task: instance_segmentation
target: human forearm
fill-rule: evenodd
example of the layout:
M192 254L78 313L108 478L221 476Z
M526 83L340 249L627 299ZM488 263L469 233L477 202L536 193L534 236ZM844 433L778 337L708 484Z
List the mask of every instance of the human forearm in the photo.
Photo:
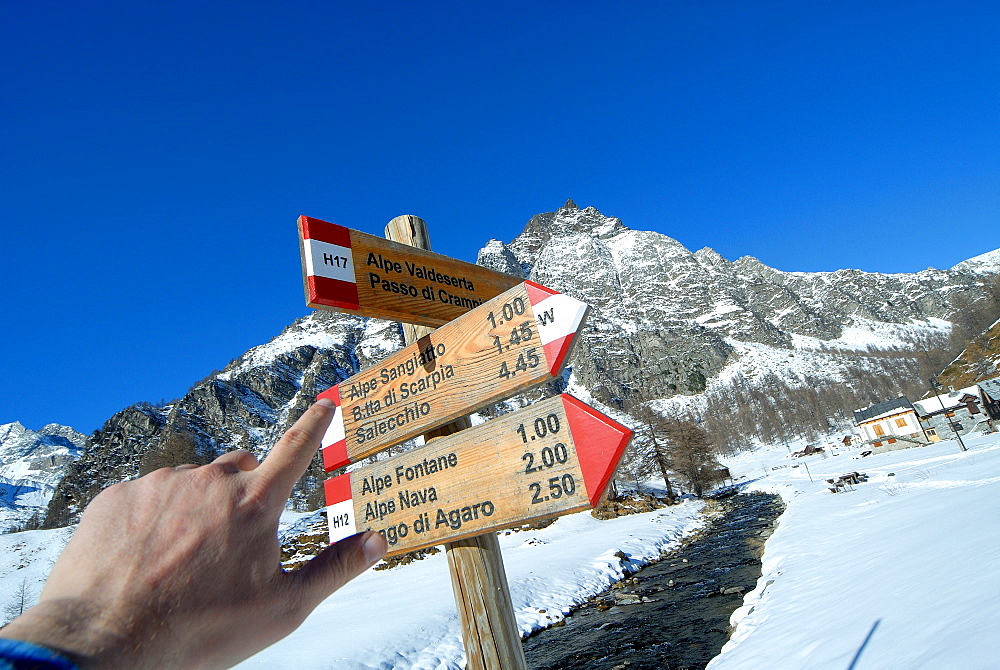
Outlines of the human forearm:
M385 540L375 533L356 535L331 546L301 569L287 574L280 567L276 531L278 519L293 484L306 469L332 414L332 407L323 401L310 408L260 465L249 452L229 452L208 465L165 468L137 480L115 485L98 495L84 513L79 528L51 572L38 604L0 631L0 636L35 643L65 654L84 668L222 668L234 664L293 631L321 600L378 560L386 551Z

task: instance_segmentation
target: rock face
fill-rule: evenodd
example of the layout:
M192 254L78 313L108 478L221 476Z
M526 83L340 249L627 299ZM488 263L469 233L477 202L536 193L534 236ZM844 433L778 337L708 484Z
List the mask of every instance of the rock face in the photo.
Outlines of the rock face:
M860 368L856 353L891 349L890 362L913 359L920 351L941 347L948 341L953 325L974 312L991 322L1000 316L1000 294L995 290L1000 265L989 253L946 271L929 269L919 273L887 275L848 270L826 273L780 272L749 256L730 262L709 248L692 253L675 240L657 233L630 230L618 218L606 217L591 206L581 210L570 200L558 211L536 215L510 244L492 239L479 253L480 264L533 280L587 301L594 307L572 361L571 389L615 409L638 401L671 399L694 403L739 378L751 383L768 375L802 385L841 383ZM135 405L115 414L93 437L81 459L71 464L53 496L46 522L50 527L71 523L102 488L179 459L205 461L224 451L243 447L261 456L305 409L317 393L381 359L402 345L400 328L392 323L317 311L293 323L270 342L246 352L222 371L194 384L184 397L163 406ZM317 460L292 495L297 505L311 507L320 502L322 473Z
M965 388L981 382L1000 377L1000 319L987 330L970 341L963 352L943 371L938 380L943 387Z
M692 253L675 240L658 233L629 230L618 218L606 217L592 207L580 210L571 202L555 212L534 216L517 239L507 244L492 239L480 253L479 263L502 271L516 273L589 302L594 308L574 361L573 374L600 402L619 407L628 400L646 401L681 394L698 394L741 354L756 347L785 350L830 348L852 350L880 343L940 346L947 338L952 323L972 306L995 312L998 298L989 289L997 270L989 254L950 271L929 269L915 274L880 274L849 270L821 273L781 272L749 256L730 262L709 248Z
M88 438L71 428L55 424L47 425L37 432L28 429L17 422L0 426L0 533L14 526L21 525L37 514L43 514L56 486L63 477L68 465L78 459L88 443Z
M145 404L131 406L114 415L94 435L84 458L71 466L52 499L45 525L55 527L74 522L88 502L102 489L114 483L128 480L156 467L193 461L206 462L223 452L235 449L248 449L260 458L313 401L316 395L402 346L402 337L398 324L346 315L318 311L293 323L272 341L248 351L222 371L194 384L183 398L161 407ZM299 505L321 492L323 475L318 459L292 495Z

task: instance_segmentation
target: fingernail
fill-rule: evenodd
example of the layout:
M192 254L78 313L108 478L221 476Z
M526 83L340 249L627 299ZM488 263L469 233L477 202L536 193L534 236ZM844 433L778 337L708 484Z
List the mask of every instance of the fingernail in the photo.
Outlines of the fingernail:
M337 405L330 399L324 397L317 400L315 404L323 406L329 408L336 408Z
M388 549L388 545L384 537L380 534L376 532L369 532L363 543L363 553L369 566L373 565L385 555Z

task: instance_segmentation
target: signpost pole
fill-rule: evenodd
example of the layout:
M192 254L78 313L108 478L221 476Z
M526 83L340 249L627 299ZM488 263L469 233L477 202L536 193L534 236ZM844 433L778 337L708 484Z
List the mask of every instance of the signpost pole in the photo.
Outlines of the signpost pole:
M466 650L467 666L470 670L521 670L527 668L514 613L496 532L491 532L446 544L447 557ZM404 215L392 219L385 227L385 237L390 240L427 250L431 249L426 223L416 216ZM471 427L469 419L464 417L424 435L426 441ZM409 344L432 332L431 328L403 323L405 342Z
M967 449L951 417L948 416L948 412L943 403L942 394L938 394L942 387L935 377L931 377L929 381L932 388L932 392L937 396L946 420L951 428L956 437L957 442L962 452L966 452Z

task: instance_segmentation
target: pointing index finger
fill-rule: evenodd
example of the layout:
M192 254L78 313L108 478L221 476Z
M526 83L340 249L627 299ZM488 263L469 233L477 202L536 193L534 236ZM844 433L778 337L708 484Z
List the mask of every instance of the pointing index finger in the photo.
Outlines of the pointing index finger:
M320 446L321 439L333 418L335 406L329 399L322 398L308 408L290 429L281 438L270 451L255 472L259 476L266 478L269 482L290 492L294 484L305 472Z

